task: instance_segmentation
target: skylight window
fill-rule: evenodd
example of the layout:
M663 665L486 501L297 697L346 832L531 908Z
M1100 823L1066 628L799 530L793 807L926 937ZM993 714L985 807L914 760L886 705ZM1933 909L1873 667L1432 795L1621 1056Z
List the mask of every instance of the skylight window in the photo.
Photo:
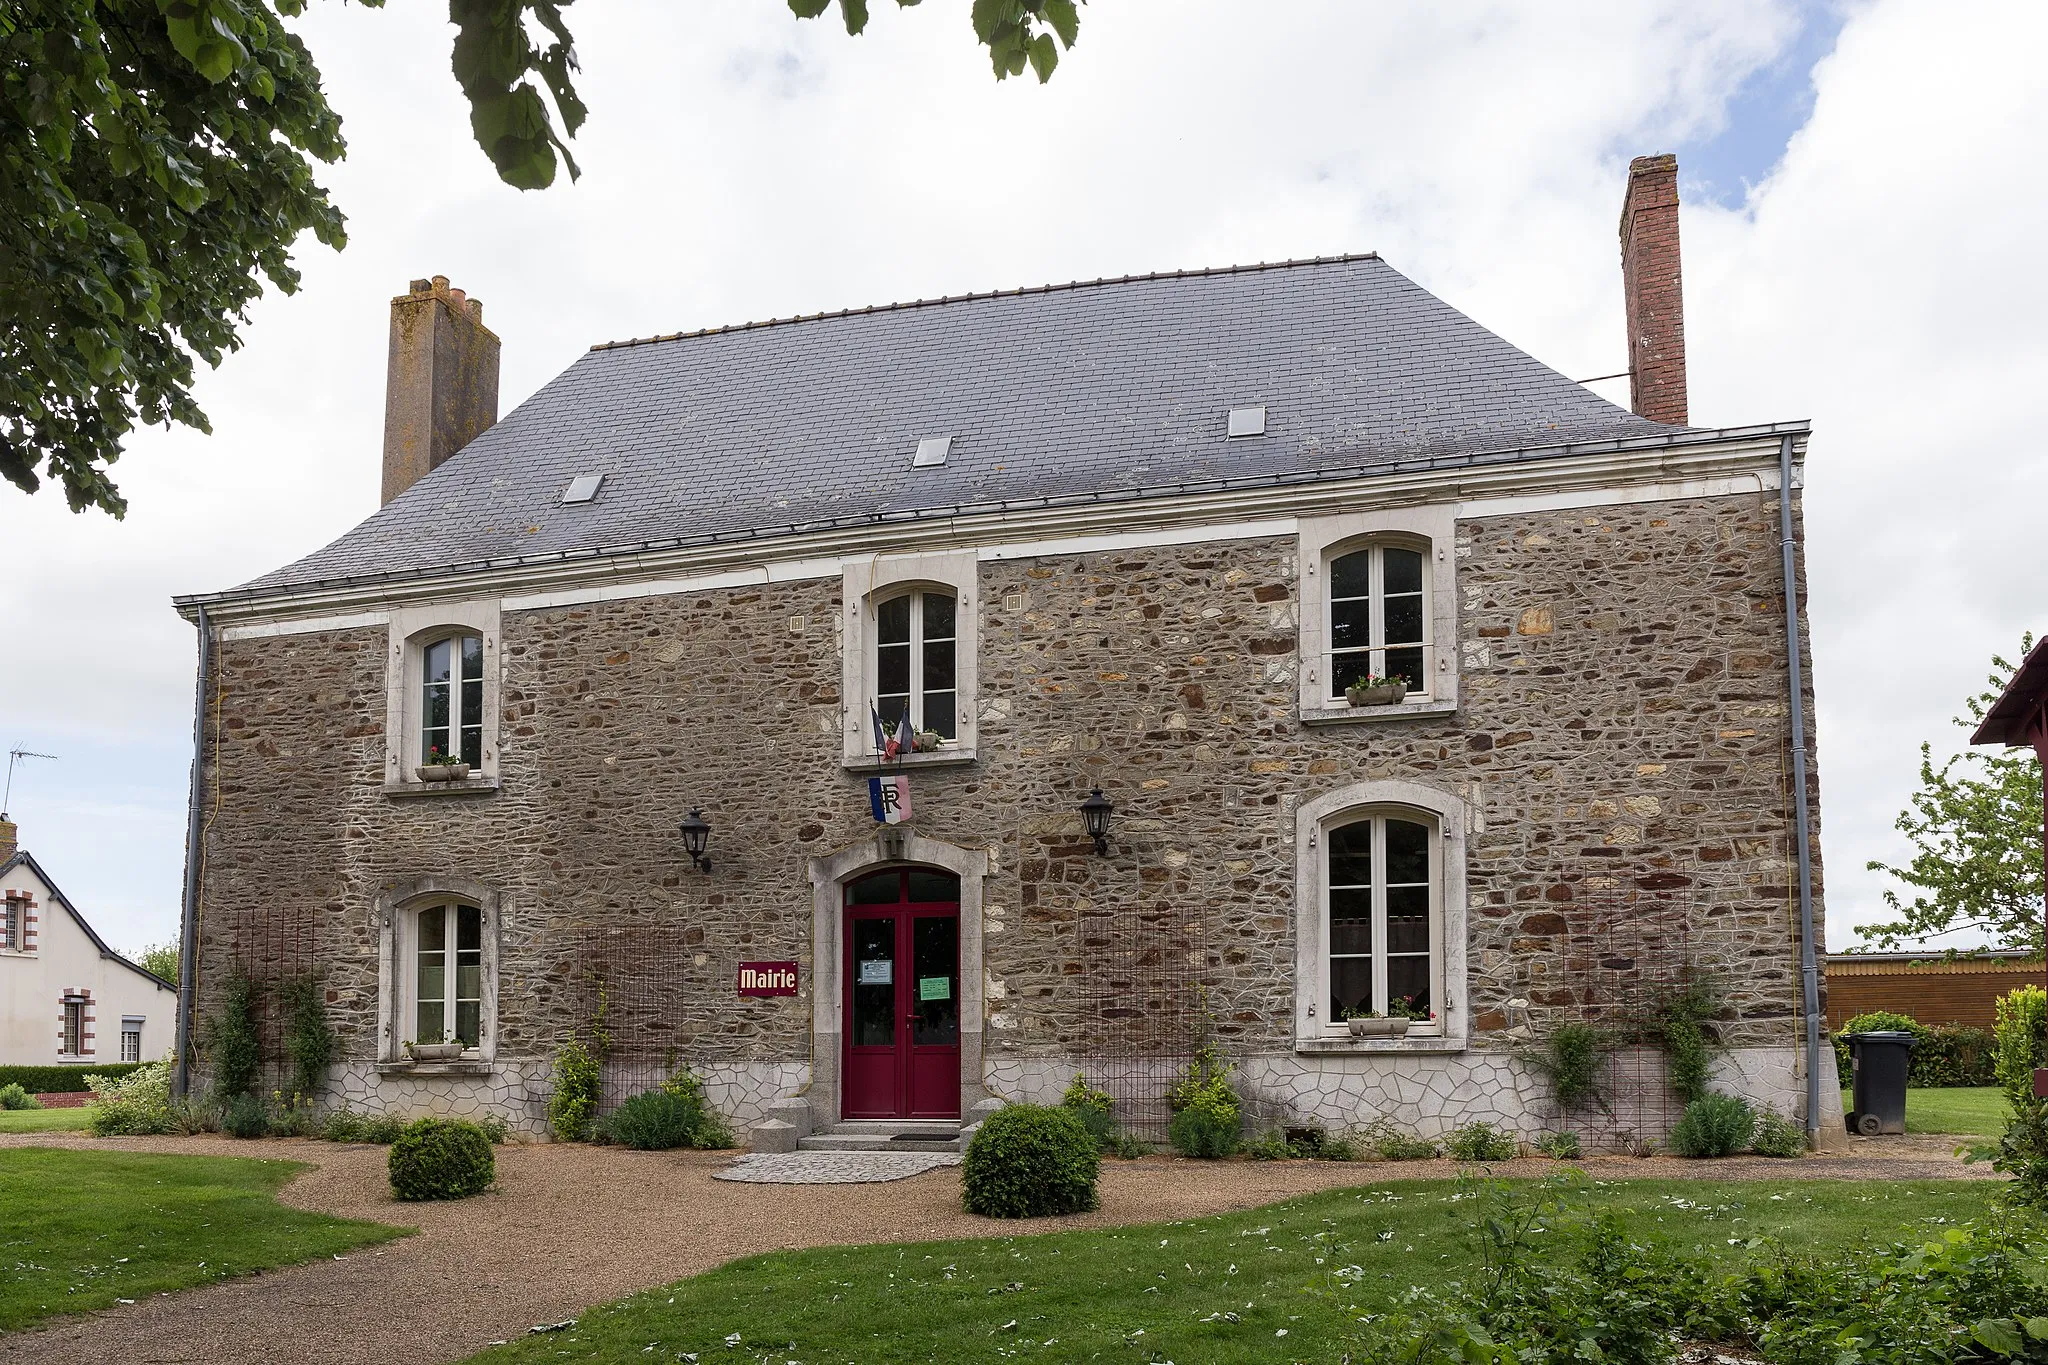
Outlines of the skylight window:
M1266 407L1262 405L1231 408L1228 413L1227 426L1227 436L1233 438L1264 435L1266 426Z
M601 474L576 476L563 493L560 500L562 505L566 505L591 502L597 497L605 476Z
M946 464L952 438L948 436L923 438L919 440L912 462L913 468L921 468L942 466Z

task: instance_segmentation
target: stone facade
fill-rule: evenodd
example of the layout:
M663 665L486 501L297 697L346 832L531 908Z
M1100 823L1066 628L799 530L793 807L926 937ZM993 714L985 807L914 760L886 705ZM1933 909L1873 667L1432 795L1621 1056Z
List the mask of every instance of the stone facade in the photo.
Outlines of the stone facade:
M1455 531L1460 706L1449 716L1305 727L1297 717L1299 567L1288 535L984 560L980 568L978 759L913 772L917 835L987 855L981 919L987 1088L1010 1099L1055 1093L1090 1053L1100 956L1117 923L1167 925L1247 1081L1287 1113L1345 1125L1380 1117L1428 1133L1480 1116L1533 1135L1558 1119L1515 1042L1590 1005L1567 944L1627 888L1654 890L1685 917L1690 961L1726 985L1727 1080L1785 1110L1797 1107L1800 1000L1777 496L1774 491L1463 518ZM393 796L384 792L387 630L378 624L224 639L218 650L220 705L204 777L218 804L207 825L198 1015L235 964L261 979L318 971L343 1048L336 1092L357 1108L458 1112L485 1107L538 1132L549 1058L593 1013L592 954L653 984L620 994L608 1026L622 1046L707 1069L721 1101L743 1124L807 1084L815 1030L811 860L873 838L862 777L841 764L840 579L824 577L502 612L498 787L471 793ZM1393 1056L1308 1054L1295 1048L1295 809L1329 790L1380 778L1427 784L1465 804L1468 1018L1461 1047ZM486 1076L379 1072L379 890L437 872L490 886L499 903L495 1058ZM736 961L797 959L805 988L790 999L735 999ZM1098 783L1117 803L1110 854L1095 856L1074 811ZM698 874L681 851L676 822L694 805L712 822L712 874Z

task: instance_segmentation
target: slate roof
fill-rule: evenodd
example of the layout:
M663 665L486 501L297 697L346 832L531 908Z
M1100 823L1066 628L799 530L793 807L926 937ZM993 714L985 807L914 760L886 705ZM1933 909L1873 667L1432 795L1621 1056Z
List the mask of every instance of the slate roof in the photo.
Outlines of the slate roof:
M28 851L22 848L0 863L0 877L20 866L27 866L47 890L51 899L61 906L97 949L101 957L128 968L164 989L177 992L177 983L166 980L115 951L103 940Z
M613 548L770 535L902 516L1075 497L1168 495L1222 480L1290 479L1477 452L1510 452L1675 433L1599 398L1434 297L1372 254L1145 276L904 304L595 347L483 435L338 541L239 590L275 591ZM1265 436L1226 439L1227 408L1267 404ZM915 444L929 435L954 438L944 467L912 469ZM606 475L596 502L562 507L559 496L575 475Z

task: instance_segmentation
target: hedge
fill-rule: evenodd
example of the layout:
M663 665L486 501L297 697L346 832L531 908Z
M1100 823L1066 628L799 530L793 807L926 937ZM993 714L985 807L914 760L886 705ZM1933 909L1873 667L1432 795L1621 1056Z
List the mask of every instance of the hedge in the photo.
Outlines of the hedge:
M1845 1088L1851 1083L1851 1057L1846 1035L1856 1032L1890 1030L1910 1032L1914 1038L1907 1085L1924 1088L1957 1087L1980 1087L1996 1085L1996 1041L1990 1030L1954 1024L1923 1025L1903 1014L1881 1011L1852 1017L1834 1035L1840 1079Z
M74 1093L86 1091L85 1076L100 1075L111 1079L125 1076L137 1070L141 1063L41 1065L0 1065L0 1086L19 1084L31 1094L52 1093Z

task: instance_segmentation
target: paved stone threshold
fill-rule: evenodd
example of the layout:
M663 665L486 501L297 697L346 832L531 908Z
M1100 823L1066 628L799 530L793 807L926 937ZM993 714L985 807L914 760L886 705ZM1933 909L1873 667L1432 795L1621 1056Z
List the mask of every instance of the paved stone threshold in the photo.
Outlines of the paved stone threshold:
M959 1165L963 1159L959 1154L919 1153L800 1151L796 1153L749 1155L738 1158L727 1169L714 1173L713 1180L768 1184L842 1184L891 1182L906 1179L938 1168Z

